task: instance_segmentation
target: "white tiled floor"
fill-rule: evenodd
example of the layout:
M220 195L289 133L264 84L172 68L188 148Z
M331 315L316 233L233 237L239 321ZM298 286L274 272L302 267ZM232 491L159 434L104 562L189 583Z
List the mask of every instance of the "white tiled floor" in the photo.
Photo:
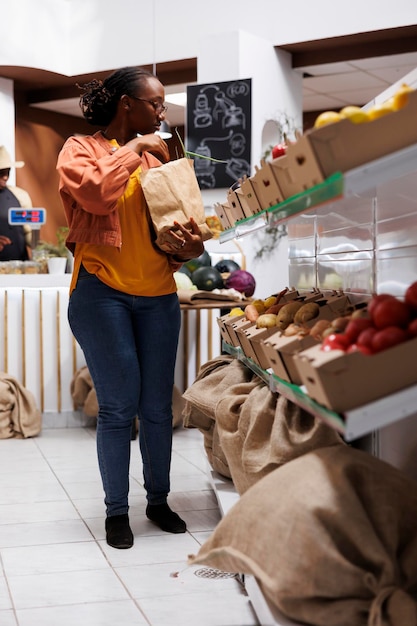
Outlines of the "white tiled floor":
M96 461L95 428L44 429L34 440L0 440L0 626L254 626L258 623L247 595L238 578L233 576L210 578L210 568L187 566L187 554L196 553L221 518L207 474L207 465L200 431L180 428L175 430L171 479L172 487L169 503L187 522L188 532L181 535L162 533L144 515L146 505L137 440L132 442L130 517L136 543L131 550L116 550L107 546L104 537L104 515L103 494Z

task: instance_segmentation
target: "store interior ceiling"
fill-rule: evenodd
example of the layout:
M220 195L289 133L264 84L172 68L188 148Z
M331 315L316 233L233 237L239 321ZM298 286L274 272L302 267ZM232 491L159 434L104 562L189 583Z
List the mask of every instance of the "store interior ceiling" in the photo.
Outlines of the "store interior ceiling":
M325 110L338 110L347 105L364 106L377 96L417 67L417 24L404 27L363 33L323 40L284 45L278 48L291 54L293 69L302 74L304 119ZM0 67L0 76L11 78L15 81L15 92L29 105L63 114L80 117L78 84L83 84L94 78L104 78L111 71L79 76L65 76L31 68ZM197 59L191 58L145 66L156 73L165 87L168 108L167 121L172 127L184 127L186 120L186 85L197 84Z
M352 104L362 106L369 102L379 94L417 67L417 51L398 55L377 57L347 62L339 62L309 66L305 66L296 70L303 74L303 112L313 112L327 110L339 110L344 106ZM166 99L168 106L167 121L172 126L183 126L185 122L186 110L186 84L166 85ZM33 106L75 116L81 116L78 98L69 98L60 100L38 103Z

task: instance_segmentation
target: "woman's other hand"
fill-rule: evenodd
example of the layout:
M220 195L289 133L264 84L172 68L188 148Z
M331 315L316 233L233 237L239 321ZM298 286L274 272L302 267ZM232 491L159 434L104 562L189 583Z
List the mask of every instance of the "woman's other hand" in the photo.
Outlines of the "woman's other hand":
M188 260L200 256L204 251L204 246L201 232L194 218L190 217L189 222L190 226L188 228L174 221L174 228L169 232L172 237L172 241L168 244L169 248L169 253L179 260Z

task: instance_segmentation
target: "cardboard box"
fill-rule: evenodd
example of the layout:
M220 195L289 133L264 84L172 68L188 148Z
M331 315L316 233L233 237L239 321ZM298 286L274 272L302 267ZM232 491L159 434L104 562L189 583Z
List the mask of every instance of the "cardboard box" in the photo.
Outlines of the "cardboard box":
M262 159L260 169L255 165L255 174L250 177L251 182L262 209L266 209L275 206L284 200L284 196L281 190L277 180L273 173L272 168L270 163Z
M366 404L417 383L417 369L415 365L415 356L417 349L417 337L391 348L373 355L365 355L359 352L347 353L336 350L325 352L320 349L321 344L312 347L295 356L302 381L306 388L308 395L319 403L332 410L342 413Z
M234 225L230 223L229 218L229 214L227 213L226 212L224 204L220 203L216 203L215 205L214 203L214 208L215 212L221 223L222 227L226 230L232 227Z
M240 340L240 334L244 329L248 328L254 324L254 323L250 321L245 317L239 317L236 321L231 323L228 327L228 330L230 338L231 346L242 348Z
M264 359L259 357L260 351L257 347L260 341L265 339L269 336L276 332L276 327L270 328L257 328L255 323L255 325L244 330L239 336L244 354L264 369L266 369L263 365L265 364Z
M323 175L315 154L306 136L303 135L294 143L288 145L286 154L276 159L272 160L271 165L272 172L282 192L284 199L287 199L297 194L301 193L322 182L323 182Z
M230 326L237 321L241 319L246 319L244 313L240 315L232 316L229 313L217 318L217 321L222 339L228 344L233 345L231 335L229 331Z
M237 188L235 191L237 200L239 201L242 210L245 217L252 217L254 213L253 212L241 188Z
M293 356L314 345L317 345L317 341L308 335L304 337L295 336L289 337L284 336L280 331L274 333L259 344L259 350L262 351L262 362L267 366L262 369L271 368L275 375L284 380L299 385L301 384L301 378L294 360Z
M245 199L246 204L250 207L253 215L263 210L260 202L257 196L251 180L247 177L244 177L240 182L240 186L241 192Z
M237 195L234 190L229 189L227 195L227 203L230 208L231 212L234 222L245 218L246 217L243 211Z
M344 172L404 148L417 142L417 91L409 94L409 101L405 107L395 112L389 113L373 121L356 124L347 119L309 131L305 135L310 143L323 174L326 178L337 171Z
M287 337L280 333L276 333L267 339L262 346L265 362L269 363L268 367L272 369L275 375L285 380L294 384L301 385L302 381L294 356L319 343L314 338L309 335L302 337L297 336Z

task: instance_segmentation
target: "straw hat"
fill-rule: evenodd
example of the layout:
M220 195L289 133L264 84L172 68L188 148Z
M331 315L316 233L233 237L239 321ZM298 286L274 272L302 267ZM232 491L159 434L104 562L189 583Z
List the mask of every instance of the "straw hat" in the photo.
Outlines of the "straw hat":
M24 166L24 162L22 161L12 162L10 156L8 152L4 146L0 146L0 170L7 169L9 169L13 167L16 168L20 168Z

